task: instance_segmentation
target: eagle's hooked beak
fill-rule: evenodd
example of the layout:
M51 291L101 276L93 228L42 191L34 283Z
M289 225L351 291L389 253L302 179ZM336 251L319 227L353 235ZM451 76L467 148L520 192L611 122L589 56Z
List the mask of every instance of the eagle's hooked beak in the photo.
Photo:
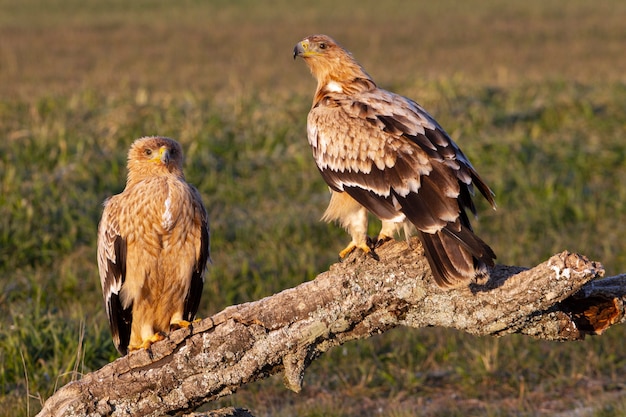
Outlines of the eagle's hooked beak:
M293 57L295 61L297 56L303 57L308 52L309 48L309 42L305 40L304 40L300 42L295 45L293 53L294 53Z
M163 164L168 165L169 161L170 161L171 157L169 149L165 146L161 146L158 153L158 158Z

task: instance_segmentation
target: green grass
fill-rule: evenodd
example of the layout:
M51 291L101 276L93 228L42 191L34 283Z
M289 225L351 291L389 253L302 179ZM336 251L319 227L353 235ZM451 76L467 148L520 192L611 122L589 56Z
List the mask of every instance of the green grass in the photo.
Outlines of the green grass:
M619 2L554 1L502 2L357 2L276 2L271 8L260 2L110 2L43 1L0 2L0 412L0 416L32 416L57 387L116 358L106 322L95 260L96 229L103 199L123 189L127 148L136 137L157 134L178 138L186 151L186 178L200 189L211 216L213 260L199 313L205 317L231 304L257 299L311 279L330 265L349 238L340 228L318 222L328 200L327 190L314 165L305 136L306 117L315 84L302 62L290 59L294 43L309 33L328 32L349 48L380 84L417 100L427 108L453 136L497 195L498 211L491 211L483 201L475 229L496 251L501 263L531 266L566 248L602 262L610 275L626 271L626 244L622 219L626 215L625 158L626 58L624 54L626 6ZM305 376L305 389L299 396L285 390L277 376L241 389L221 404L250 408L257 416L440 415L538 415L590 406L599 417L626 413L623 392L626 359L622 326L580 343L543 343L523 337L478 338L444 329L397 330L332 350L313 364Z

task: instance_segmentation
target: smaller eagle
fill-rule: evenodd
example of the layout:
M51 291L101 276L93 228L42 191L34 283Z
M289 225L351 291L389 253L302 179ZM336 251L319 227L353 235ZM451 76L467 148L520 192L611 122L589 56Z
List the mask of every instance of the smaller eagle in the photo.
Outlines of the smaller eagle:
M407 226L406 221L415 226L436 282L440 287L452 287L466 284L487 272L487 266L493 266L496 255L489 246L473 233L466 209L476 215L476 209L472 199L475 185L495 209L493 193L480 177L461 150L433 117L414 101L380 88L350 53L326 35L313 35L302 40L294 47L294 56L303 58L317 82L317 88L307 120L308 139L317 166L331 190L331 201L322 219L329 221L338 221L351 235L353 241L339 254L342 258L357 248L372 254L375 246L391 238L400 225ZM382 220L382 228L373 248L367 237L367 209Z
M98 247L97 260L105 304L114 343L118 351L124 356L129 351L148 347L172 329L188 326L194 318L199 306L209 254L209 224L207 212L197 189L186 182L183 172L183 153L180 144L173 139L162 137L145 137L136 140L131 146L128 156L128 170L126 186L123 192L106 200L98 231Z

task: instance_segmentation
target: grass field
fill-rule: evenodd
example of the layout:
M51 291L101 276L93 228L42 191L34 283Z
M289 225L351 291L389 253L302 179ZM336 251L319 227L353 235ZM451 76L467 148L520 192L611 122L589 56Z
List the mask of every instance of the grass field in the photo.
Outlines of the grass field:
M350 49L380 85L416 99L434 115L460 145L497 196L497 212L480 203L476 231L497 251L499 263L531 266L566 248L602 262L610 275L626 272L626 187L621 184L626 176L626 2L533 0L524 2L472 1L326 1L192 1L0 0L0 416L33 416L56 388L116 358L102 303L95 257L96 229L103 199L124 189L127 146L137 137L156 134L174 137L184 145L186 178L200 189L212 219L212 262L199 314L205 317L231 304L257 299L310 279L328 268L349 238L340 228L318 222L329 195L314 165L306 139L306 116L315 86L303 62L291 60L295 42L312 33L329 33ZM523 337L478 338L445 329L397 330L334 350L315 362L305 376L305 388L298 396L284 389L278 376L246 387L220 404L249 408L258 416L500 416L571 415L604 417L626 415L626 332L622 326L580 343L543 343Z

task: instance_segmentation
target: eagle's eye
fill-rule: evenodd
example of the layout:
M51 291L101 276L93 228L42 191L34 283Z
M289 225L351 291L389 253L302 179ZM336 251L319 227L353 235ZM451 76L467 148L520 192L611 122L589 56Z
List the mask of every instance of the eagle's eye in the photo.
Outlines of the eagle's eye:
M320 49L326 49L327 45L324 43L320 43L319 46Z
M151 156L152 155L152 151L151 149L147 149L146 148L145 153L147 156Z

